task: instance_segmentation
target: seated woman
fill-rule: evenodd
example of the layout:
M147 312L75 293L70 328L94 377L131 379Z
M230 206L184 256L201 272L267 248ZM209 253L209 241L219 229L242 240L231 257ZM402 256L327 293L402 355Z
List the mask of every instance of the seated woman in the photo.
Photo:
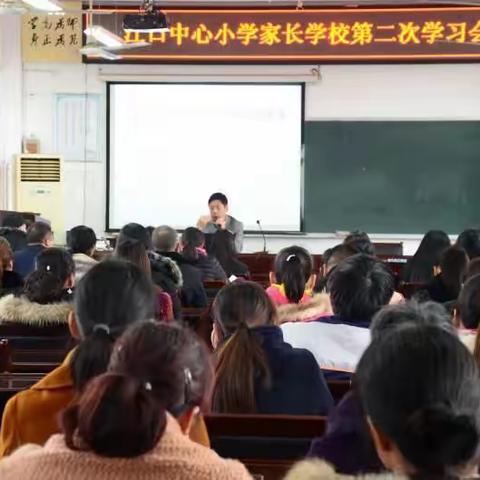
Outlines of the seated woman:
M320 369L311 353L303 349L296 349L284 342L281 329L276 324L276 309L264 290L257 284L250 282L236 282L220 290L213 305L214 325L212 335L212 343L215 349L216 365L216 381L213 396L213 411L220 413L244 413L325 415L333 405L332 398Z
M146 248L142 243L134 240L126 241L125 240L117 244L115 252L115 256L116 258L131 262L139 267L146 273L149 278L152 278L151 269L151 265ZM161 288L152 281L152 285L155 291L155 318L161 321L170 321L174 319L172 299L169 294L165 293Z
M93 257L96 248L97 238L94 230L81 224L71 229L68 236L68 246L72 255L75 265L75 279L77 283L85 274L88 270L94 266L97 262Z
M216 233L212 234L212 240L208 246L208 254L213 255L219 262L229 279L231 276L248 278L250 275L247 265L242 262L238 259L238 254L235 247L235 240L233 235L227 230L218 230Z
M66 326L68 319L68 315L72 309L73 289L75 281L74 272L74 264L71 256L67 251L57 248L51 248L43 251L36 257L36 269L26 279L24 290L21 296L8 295L0 299L0 323L19 323L34 326L44 326L64 323Z
M447 234L443 231L431 230L425 234L414 256L408 261L403 274L403 281L410 283L428 283L433 279L440 264L440 259L442 254L450 245L450 240Z
M4 411L0 435L0 455L7 455L23 444L32 443L43 445L51 435L60 431L57 419L59 413L71 403L76 393L81 391L91 378L105 371L107 366L114 341L123 333L128 326L139 321L152 318L154 313L154 294L150 279L136 266L127 262L115 260L108 260L98 264L90 270L80 282L75 293L75 313L70 315L69 324L72 336L80 341L79 346L68 355L60 366L30 388L19 393L8 401ZM204 425L200 423L199 430L195 429L192 434L199 442L209 445Z
M445 303L457 300L465 280L469 261L466 252L462 248L454 247L449 247L441 256L439 272L430 283L425 287L431 300L441 303Z
M432 326L413 326L397 329L391 333L373 340L361 359L356 372L356 382L367 425L377 453L386 469L407 478L472 478L477 476L480 439L480 384L478 380L479 373L473 357L457 337L448 330ZM317 472L317 478L331 478L333 471L325 472L325 465L316 465L324 473ZM296 475L287 476L288 480L300 477L298 470ZM345 456L351 450L345 448Z
M205 249L205 234L200 230L193 227L188 227L183 233L181 240L181 253L184 258L201 271L203 281L211 280L226 281L227 277L222 267L218 261L214 256L208 254Z
M4 237L0 237L0 296L19 293L23 290L24 282L21 276L17 273L13 271L13 252L8 241Z
M193 333L177 325L143 322L134 326L116 343L107 371L90 382L76 403L67 409L63 415L63 435L54 435L43 447L27 445L0 463L0 475L3 480L17 479L30 480L41 478L68 478L72 480L100 478L107 471L109 479L134 479L168 478L180 480L203 479L247 480L252 478L241 462L221 459L215 452L191 441L188 434L201 409L207 407L212 373L208 360L208 354Z

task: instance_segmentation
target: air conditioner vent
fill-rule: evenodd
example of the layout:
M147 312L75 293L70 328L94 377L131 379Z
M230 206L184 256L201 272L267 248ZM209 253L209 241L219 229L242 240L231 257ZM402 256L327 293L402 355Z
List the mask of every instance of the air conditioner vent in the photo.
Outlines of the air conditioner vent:
M20 159L20 182L61 182L61 167L60 158L42 158L24 157Z

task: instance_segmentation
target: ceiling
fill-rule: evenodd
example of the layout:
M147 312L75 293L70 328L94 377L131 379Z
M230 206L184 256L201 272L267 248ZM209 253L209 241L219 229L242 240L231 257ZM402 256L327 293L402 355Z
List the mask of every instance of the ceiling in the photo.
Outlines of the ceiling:
M480 6L480 0L159 0L155 0L155 4L161 7L190 6L247 6L295 6L300 1L304 7L323 6L329 7L336 6L356 7L367 6L420 6ZM128 0L101 0L99 1L93 1L94 5L102 4L103 5L139 5L141 0L136 1Z

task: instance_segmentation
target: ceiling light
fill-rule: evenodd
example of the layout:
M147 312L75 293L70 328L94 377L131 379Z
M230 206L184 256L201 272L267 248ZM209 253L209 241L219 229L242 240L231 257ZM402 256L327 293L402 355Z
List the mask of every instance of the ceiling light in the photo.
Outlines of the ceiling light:
M103 27L97 25L88 27L83 32L88 36L92 37L99 42L109 47L115 47L120 46L124 44L123 40L118 36Z
M45 11L58 12L63 10L63 9L59 4L52 0L24 0L24 2L35 9Z

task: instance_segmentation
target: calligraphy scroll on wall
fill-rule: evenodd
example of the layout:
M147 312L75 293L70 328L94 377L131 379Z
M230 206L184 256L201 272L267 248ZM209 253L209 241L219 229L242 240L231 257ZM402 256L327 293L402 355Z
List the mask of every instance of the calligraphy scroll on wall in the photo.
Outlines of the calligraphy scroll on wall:
M65 2L61 4L67 12L62 14L46 14L34 12L23 15L22 28L22 54L24 62L66 62L77 63L81 62L82 58L79 50L82 45L82 14L72 12L81 10L81 2Z

